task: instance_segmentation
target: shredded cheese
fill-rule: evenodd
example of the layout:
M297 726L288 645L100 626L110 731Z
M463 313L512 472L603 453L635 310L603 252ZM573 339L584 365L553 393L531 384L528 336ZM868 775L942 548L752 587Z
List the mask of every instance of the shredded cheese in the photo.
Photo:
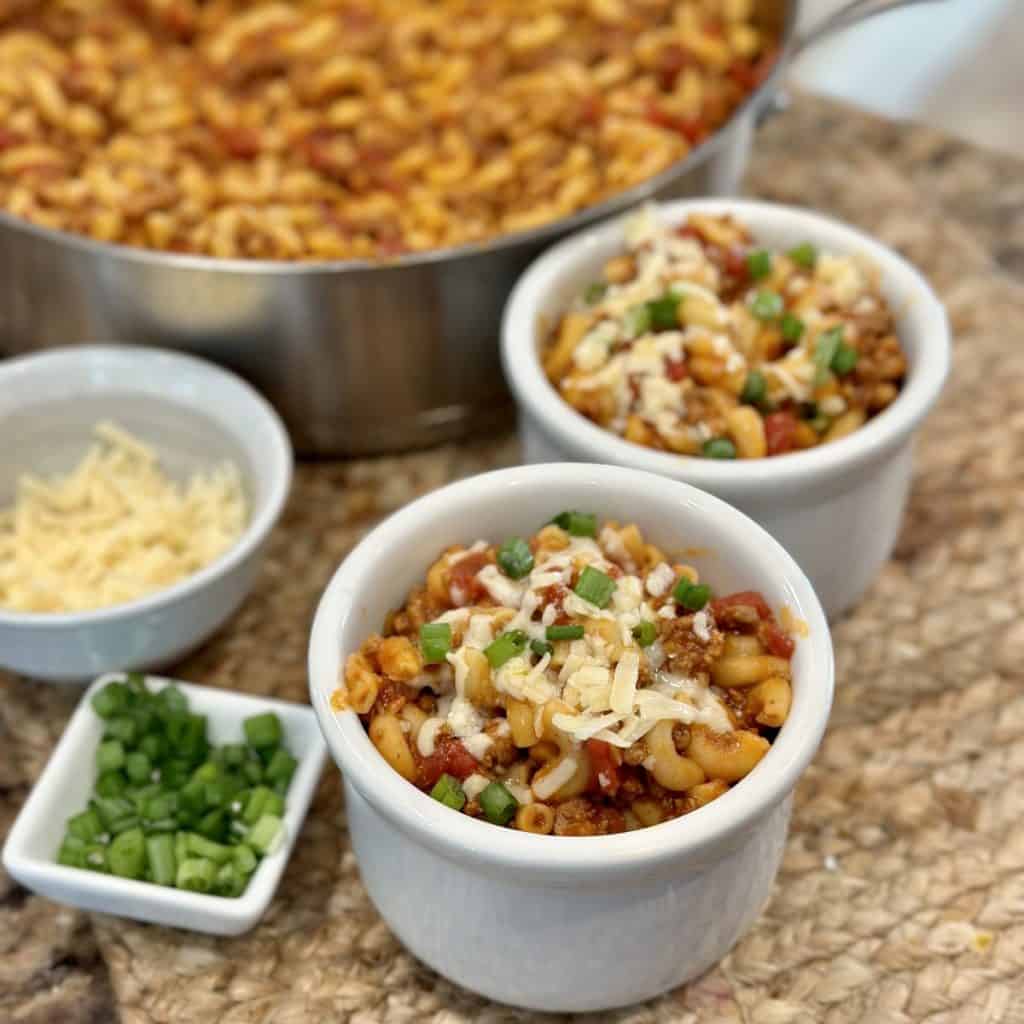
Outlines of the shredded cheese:
M97 442L71 472L45 481L27 473L19 479L14 505L0 511L0 606L18 611L49 613L92 610L134 600L177 583L215 560L237 541L246 526L248 510L239 469L229 462L192 476L183 486L164 475L154 449L111 422L101 422L94 429Z

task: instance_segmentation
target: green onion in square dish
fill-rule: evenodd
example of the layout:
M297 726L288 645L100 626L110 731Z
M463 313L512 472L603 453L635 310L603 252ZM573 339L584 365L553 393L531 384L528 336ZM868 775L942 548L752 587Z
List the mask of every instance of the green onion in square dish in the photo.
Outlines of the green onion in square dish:
M142 677L132 674L98 689L90 703L104 724L104 737L96 751L97 780L87 808L70 816L55 860L62 865L223 897L239 897L245 890L262 857L278 848L284 836L285 795L298 763L285 746L280 718L271 712L254 715L239 723L239 741L218 747L209 744L204 716L191 713L185 695L173 684L153 692Z

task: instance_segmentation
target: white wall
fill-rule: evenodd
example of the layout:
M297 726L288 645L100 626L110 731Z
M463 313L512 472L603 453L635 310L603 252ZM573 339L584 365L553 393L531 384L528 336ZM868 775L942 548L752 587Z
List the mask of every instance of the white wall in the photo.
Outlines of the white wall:
M903 10L892 11L823 41L807 51L794 65L794 78L804 88L833 95L889 116L906 118L918 115L930 93L963 56L982 41L996 21L1022 0L936 0ZM817 24L824 16L844 5L847 0L805 0L801 18L801 26Z

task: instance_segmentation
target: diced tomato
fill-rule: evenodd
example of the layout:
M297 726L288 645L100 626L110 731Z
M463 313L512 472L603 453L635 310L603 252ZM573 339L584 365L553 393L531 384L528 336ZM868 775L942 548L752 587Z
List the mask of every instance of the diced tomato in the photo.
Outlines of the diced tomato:
M747 251L741 246L733 246L723 251L723 266L726 272L731 276L746 279L749 275L749 265L747 257Z
M23 141L23 136L19 133L0 127L0 150L9 147L17 145Z
M600 792L608 796L614 796L618 791L620 784L618 751L605 741L591 738L586 743L586 749L590 759L593 772L592 777L595 781Z
M595 125L599 123L603 117L605 112L605 102L603 96L599 93L595 93L587 96L581 99L579 115L581 121L586 124L591 125Z
M724 596L713 600L710 605L712 613L717 616L727 608L738 606L753 606L762 620L771 620L773 616L770 608L763 595L755 591L743 591Z
M759 629L759 638L766 649L774 656L787 659L793 656L795 645L791 637L784 632L775 622L770 620L761 622Z
M689 375L687 366L685 360L674 360L666 357L665 362L665 373L668 378L673 381L681 381Z
M439 740L435 753L422 760L419 766L419 784L421 788L428 789L433 788L442 774L448 774L462 781L478 769L478 763L459 740L449 736L442 736Z
M782 454L791 451L795 445L795 441L798 422L794 413L788 410L781 410L767 415L764 420L764 425L768 456Z
M260 152L261 146L259 136L250 128L243 126L222 127L218 131L218 136L224 148L230 156L240 159L249 159L256 156Z
M483 596L487 592L476 578L476 574L488 563L488 558L485 552L474 552L462 557L452 565L449 570L450 589L456 604L462 605L471 603L475 599Z
M674 88L677 77L683 69L695 63L693 56L684 48L677 44L671 44L663 48L658 58L657 75L659 85L662 90L668 92Z
M652 100L647 107L647 118L651 123L675 132L683 136L692 144L696 144L704 139L708 134L708 127L701 118L680 118L666 111Z

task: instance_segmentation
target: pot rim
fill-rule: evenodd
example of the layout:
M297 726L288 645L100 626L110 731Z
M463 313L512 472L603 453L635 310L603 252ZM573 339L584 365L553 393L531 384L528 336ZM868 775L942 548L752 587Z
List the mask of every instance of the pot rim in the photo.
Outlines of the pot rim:
M832 701L834 668L829 628L812 586L789 554L756 523L721 500L681 482L627 468L569 463L518 467L486 473L441 488L402 508L369 533L335 571L317 607L309 644L309 683L311 700L329 748L347 780L374 809L415 842L461 864L535 880L585 882L649 871L670 864L675 867L706 855L738 832L751 828L787 797L813 756L824 733ZM705 522L748 570L752 587L770 579L797 617L808 624L808 636L799 641L792 710L769 751L752 773L713 802L680 818L632 832L579 839L532 834L501 828L451 811L403 779L375 749L357 715L351 710L335 712L330 700L349 650L341 643L348 621L360 608L360 595L373 586L382 554L406 548L415 538L437 530L439 523L463 524L472 510L509 500L509 491L518 493L519 501L556 498L568 488L577 493L614 491L646 504L644 496L658 494L657 509L669 504L682 521Z

